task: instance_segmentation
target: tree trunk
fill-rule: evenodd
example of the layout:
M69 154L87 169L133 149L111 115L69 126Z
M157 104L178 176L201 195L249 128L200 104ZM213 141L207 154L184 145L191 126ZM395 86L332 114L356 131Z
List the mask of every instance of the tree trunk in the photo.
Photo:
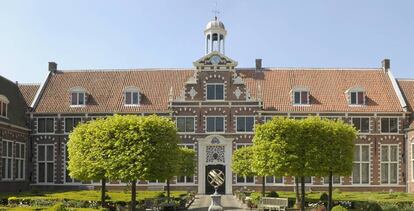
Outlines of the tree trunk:
M106 179L104 178L102 178L101 183L101 206L105 208L106 207L106 203L105 199L106 199L105 195L106 189Z
M299 177L296 176L295 179L296 191L295 195L296 193L296 206L299 206L300 204L300 198L299 183Z
M170 181L171 180L167 179L167 198L169 204L170 196Z
M332 171L330 171L329 174L329 183L328 198L328 211L330 211L332 208L332 190L333 180L332 182L333 178Z
M262 197L265 197L265 176L263 176L262 179Z
M135 211L136 209L136 182L138 181L134 180L133 179L131 186L131 211Z
M302 176L301 179L301 211L305 211L305 177Z

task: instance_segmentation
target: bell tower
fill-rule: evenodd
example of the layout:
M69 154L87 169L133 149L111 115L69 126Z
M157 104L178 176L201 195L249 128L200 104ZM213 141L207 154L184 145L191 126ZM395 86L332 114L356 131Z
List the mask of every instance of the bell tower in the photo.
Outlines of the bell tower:
M225 54L225 39L227 32L224 25L221 21L218 20L217 16L215 16L214 20L208 22L204 31L206 48L206 55L212 52L218 52L222 54Z

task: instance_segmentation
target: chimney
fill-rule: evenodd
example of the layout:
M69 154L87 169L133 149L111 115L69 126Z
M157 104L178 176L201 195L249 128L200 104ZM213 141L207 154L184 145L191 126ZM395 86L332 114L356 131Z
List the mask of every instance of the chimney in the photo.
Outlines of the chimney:
M53 62L49 62L48 64L48 68L51 73L56 73L57 69L57 63Z
M390 68L390 59L385 59L383 60L382 61L382 67L385 72L388 72Z
M262 59L256 59L255 61L256 67L256 71L259 70L263 69L262 68Z

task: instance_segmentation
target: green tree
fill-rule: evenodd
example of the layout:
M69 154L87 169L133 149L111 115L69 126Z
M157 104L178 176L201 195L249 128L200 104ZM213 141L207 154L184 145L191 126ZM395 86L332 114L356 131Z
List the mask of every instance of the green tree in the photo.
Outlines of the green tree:
M104 130L105 138L100 140L99 144L103 159L102 162L106 170L107 178L128 181L131 183L131 208L135 211L136 203L136 186L137 180L153 180L151 179L165 180L169 179L176 170L174 166L175 159L169 155L178 155L179 148L178 146L179 138L177 135L175 124L169 119L153 115L145 117L133 115L127 115L123 116L115 115L104 120ZM169 166L173 168L164 167Z
M69 136L69 140L67 146L69 160L68 167L70 177L82 180L101 180L101 203L104 208L106 205L105 201L106 181L106 170L103 162L105 159L101 153L99 146L99 141L105 138L105 131L103 130L104 120L98 119L99 120L92 121L78 125Z

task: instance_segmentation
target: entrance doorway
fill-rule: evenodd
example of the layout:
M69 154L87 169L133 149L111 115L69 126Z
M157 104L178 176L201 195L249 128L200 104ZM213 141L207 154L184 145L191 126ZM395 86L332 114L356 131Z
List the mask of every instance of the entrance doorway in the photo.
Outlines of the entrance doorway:
M205 175L205 193L208 194L213 194L215 191L214 187L210 184L209 185L208 178L208 174L211 170L216 169L217 169L223 172L224 174L224 178L226 178L225 176L226 174L225 169L225 165L208 165L204 168L206 168ZM217 190L219 194L225 194L225 190L226 184L225 186L226 181L226 179L222 185L218 187L218 190Z

